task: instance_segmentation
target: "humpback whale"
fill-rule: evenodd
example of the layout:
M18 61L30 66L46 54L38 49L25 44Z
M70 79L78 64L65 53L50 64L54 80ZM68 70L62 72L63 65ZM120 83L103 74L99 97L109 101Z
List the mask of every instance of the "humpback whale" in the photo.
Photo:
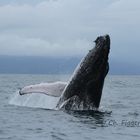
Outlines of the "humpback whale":
M109 55L110 47L110 39L109 35L104 35L106 36L101 36L96 39L95 42L96 44L94 48L89 51L89 52L84 59L83 59L78 67L72 76L64 90L57 105L58 108L63 108L67 110L76 109L76 110L80 110L81 108L84 110L90 110L95 109L99 107L101 98L104 81L105 78L109 70L108 55Z
M103 35L105 36L100 36L94 41L95 43L95 47L91 49L88 53L82 60L77 67L70 79L68 83L59 82L48 84L43 84L33 85L25 87L19 91L20 96L21 95L33 93L41 93L52 96L56 96L60 98L56 106L57 109L74 110L93 110L98 109L100 104L102 93L105 78L109 70L109 65L108 58L110 50L110 39L109 35Z

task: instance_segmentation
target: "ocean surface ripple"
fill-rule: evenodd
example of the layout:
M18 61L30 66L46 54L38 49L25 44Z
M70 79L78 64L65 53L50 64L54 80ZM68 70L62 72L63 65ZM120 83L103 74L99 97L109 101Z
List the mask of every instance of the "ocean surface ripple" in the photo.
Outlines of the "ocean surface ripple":
M31 106L19 106L10 104L11 99L13 98L14 94L18 89L28 85L41 83L42 82L67 81L71 75L11 75L1 74L0 77L0 136L0 140L78 140L76 139L85 140L94 140L92 139L101 140L110 140L114 139L116 140L120 139L127 140L140 140L140 80L140 76L107 76L105 83L101 103L99 111L94 112L92 111L75 111L65 112L57 110L49 110L45 108L42 108L43 104L41 101Z

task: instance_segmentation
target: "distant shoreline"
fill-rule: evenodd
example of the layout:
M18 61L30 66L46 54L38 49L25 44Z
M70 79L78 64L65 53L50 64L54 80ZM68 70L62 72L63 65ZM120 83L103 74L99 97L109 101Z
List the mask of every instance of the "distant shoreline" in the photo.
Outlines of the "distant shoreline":
M72 74L75 68L80 61L82 57L79 56L75 57L50 57L32 56L4 56L0 55L0 73L3 74ZM140 64L126 63L122 61L123 62L118 62L115 60L109 60L110 66L109 74L112 75L140 75Z

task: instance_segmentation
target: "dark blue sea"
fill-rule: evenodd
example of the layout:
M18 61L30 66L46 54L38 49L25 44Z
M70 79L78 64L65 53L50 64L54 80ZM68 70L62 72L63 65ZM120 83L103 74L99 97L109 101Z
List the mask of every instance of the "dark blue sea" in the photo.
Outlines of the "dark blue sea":
M57 110L50 110L42 106L45 106L44 102L47 102L47 100L40 100L40 98L33 103L31 103L29 107L28 104L24 104L24 106L15 105L17 101L13 101L13 98L15 98L15 92L24 86L44 82L64 81L68 81L70 75L9 75L5 75L1 74L0 77L0 140L113 140L111 139L118 140L140 140L140 76L107 76L104 87L103 92L100 108L98 112L77 111L73 112L65 112ZM28 101L33 102L32 100L27 99ZM38 95L41 96L46 96L44 95Z

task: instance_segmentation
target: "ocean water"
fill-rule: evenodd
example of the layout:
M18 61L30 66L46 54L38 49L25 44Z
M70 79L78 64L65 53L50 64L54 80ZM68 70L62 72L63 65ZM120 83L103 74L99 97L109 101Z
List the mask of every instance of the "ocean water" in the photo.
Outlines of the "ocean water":
M99 112L83 112L79 111L71 112L65 112L57 110L50 110L46 109L45 104L48 100L44 96L46 95L38 95L38 98L36 100L34 96L28 97L28 102L24 103L19 107L18 101L13 99L15 97L15 93L18 89L31 84L35 84L43 82L66 81L69 79L70 75L2 75L1 73L0 78L0 140L78 140L76 139L85 140L103 140L110 140L114 139L116 140L120 139L127 140L140 140L140 76L107 76L105 83L100 107Z

